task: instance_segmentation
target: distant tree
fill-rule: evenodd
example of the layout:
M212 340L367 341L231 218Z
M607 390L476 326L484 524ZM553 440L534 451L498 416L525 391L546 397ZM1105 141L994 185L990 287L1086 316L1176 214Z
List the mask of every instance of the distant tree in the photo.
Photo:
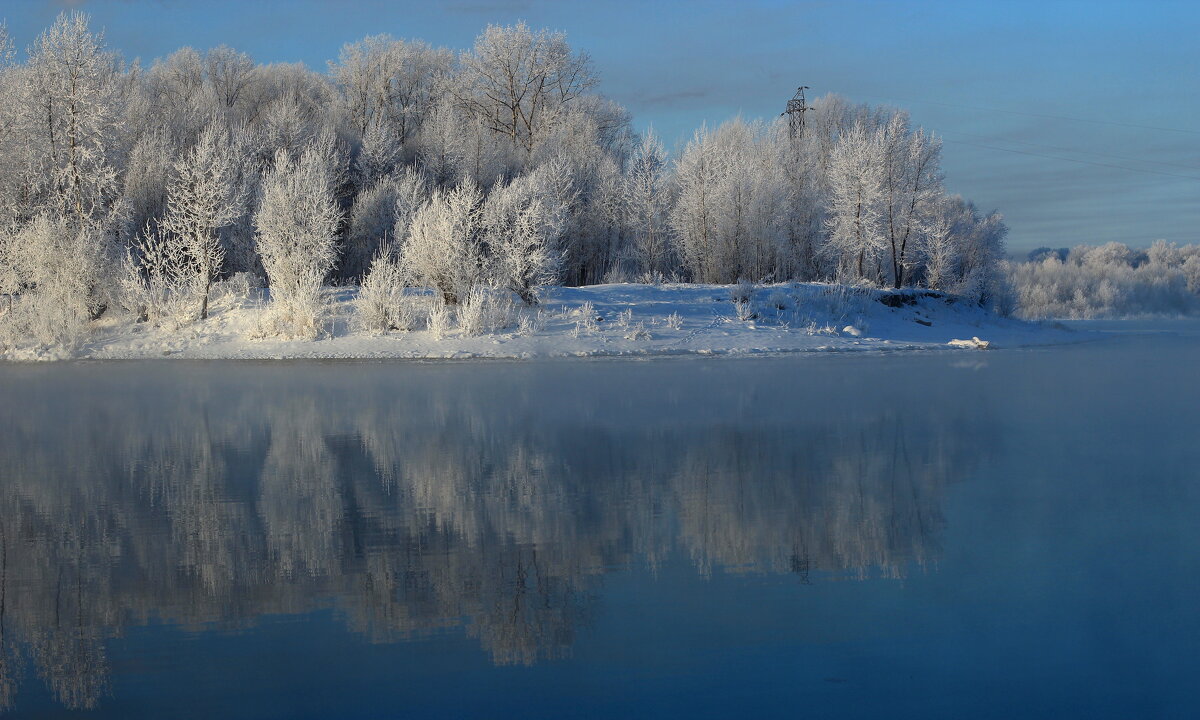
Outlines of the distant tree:
M359 137L365 138L372 127L385 134L399 147L407 145L419 129L422 121L436 103L441 84L453 65L453 55L447 50L434 48L424 42L397 40L387 35L375 35L343 46L338 61L329 64L331 74L340 91L350 119Z

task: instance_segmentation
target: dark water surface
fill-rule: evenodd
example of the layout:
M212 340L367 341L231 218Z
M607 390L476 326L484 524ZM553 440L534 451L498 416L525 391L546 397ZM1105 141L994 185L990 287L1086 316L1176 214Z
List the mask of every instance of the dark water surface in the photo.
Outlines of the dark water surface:
M1035 351L777 359L429 364L171 362L0 367L0 704L7 717L203 718L548 717L1196 717L1200 710L1200 340L1155 334Z

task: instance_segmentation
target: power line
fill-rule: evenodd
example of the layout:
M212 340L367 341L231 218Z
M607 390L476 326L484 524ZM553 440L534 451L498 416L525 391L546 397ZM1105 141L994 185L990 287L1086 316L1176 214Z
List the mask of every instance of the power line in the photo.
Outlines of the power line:
M955 134L992 142L1014 143L1027 146L1064 152L1125 160L1131 160L1137 162L1181 168L1191 170L1200 171L1200 166L1195 165L1155 160L1133 156L1123 155L1066 147L1042 144L1006 138L999 138L958 131L951 131Z
M946 142L1010 153L1057 160L1140 173L1151 174L1200 181L1200 176L1195 176L1151 170L1134 168L1118 165L1045 154L987 145L958 140L947 139Z
M965 105L925 100L910 100L904 102L932 105L944 107L970 110L979 112L1000 113L1066 121L1116 126L1177 133L1200 135L1200 130L1165 127L1087 118L1081 118L994 108L983 108ZM874 97L874 99L894 102L895 98L884 98L879 96L863 95L863 97Z

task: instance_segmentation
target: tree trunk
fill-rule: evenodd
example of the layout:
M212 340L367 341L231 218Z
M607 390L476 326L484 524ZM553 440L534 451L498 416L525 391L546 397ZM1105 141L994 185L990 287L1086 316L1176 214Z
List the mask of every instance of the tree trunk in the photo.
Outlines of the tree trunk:
M205 286L202 300L202 304L200 314L200 319L204 320L208 318L208 306L210 290L212 285L212 273L207 273L205 281Z

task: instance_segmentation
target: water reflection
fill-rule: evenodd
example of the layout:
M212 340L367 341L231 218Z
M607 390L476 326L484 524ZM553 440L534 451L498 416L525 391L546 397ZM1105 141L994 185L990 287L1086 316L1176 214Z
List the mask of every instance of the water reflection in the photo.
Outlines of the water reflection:
M197 629L243 630L262 616L333 608L351 629L383 643L461 627L500 665L564 657L594 611L602 575L632 564L690 563L697 572L794 573L799 582L879 576L895 579L937 561L943 489L986 461L987 414L963 383L943 382L935 404L897 377L804 379L787 363L592 366L301 366L284 373L268 366L111 366L13 370L0 377L3 475L0 500L0 707L11 706L28 666L67 708L93 708L111 687L105 645L129 628L155 622Z

